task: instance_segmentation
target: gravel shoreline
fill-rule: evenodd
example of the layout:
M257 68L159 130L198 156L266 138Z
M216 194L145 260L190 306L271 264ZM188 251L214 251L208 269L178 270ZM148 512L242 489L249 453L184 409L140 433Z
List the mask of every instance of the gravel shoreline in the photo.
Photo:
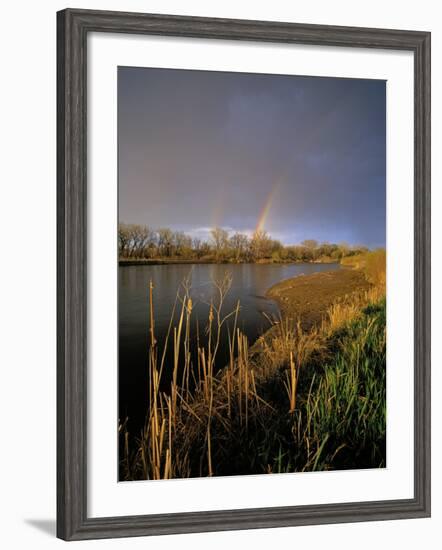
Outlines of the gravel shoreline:
M342 269L335 271L323 272L299 276L279 282L273 286L267 291L266 296L276 301L279 305L283 316L301 321L302 328L307 330L320 323L328 308L334 303L343 299L354 292L368 290L371 286L361 271L350 269Z

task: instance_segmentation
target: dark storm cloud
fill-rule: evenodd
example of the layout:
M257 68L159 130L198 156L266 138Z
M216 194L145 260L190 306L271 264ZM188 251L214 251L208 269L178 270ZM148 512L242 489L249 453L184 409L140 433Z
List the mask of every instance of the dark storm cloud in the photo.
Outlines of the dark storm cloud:
M271 193L271 203L264 228L286 243L296 243L306 238L378 246L385 245L385 81L156 69L120 68L118 73L119 125L119 220L129 223L145 223L155 228L165 226L203 235L215 224L234 230L253 230Z

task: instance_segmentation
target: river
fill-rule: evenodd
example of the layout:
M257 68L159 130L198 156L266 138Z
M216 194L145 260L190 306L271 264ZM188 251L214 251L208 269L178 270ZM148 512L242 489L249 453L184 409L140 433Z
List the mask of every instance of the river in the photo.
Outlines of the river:
M217 303L217 291L212 281L222 279L227 271L231 275L232 283L222 310L225 315L234 310L239 299L240 307L238 325L251 343L270 327L267 316L276 316L279 312L277 304L265 297L266 291L273 285L282 280L303 274L339 269L339 264L205 264L129 266L119 267L119 419L130 418L129 429L136 434L142 425L145 413L148 382L147 377L147 360L149 336L148 318L149 314L149 283L151 279L154 286L155 335L161 350L169 324L178 289L186 278L191 281L192 313L192 332L196 336L196 322L199 327L200 343L204 343L210 301ZM227 356L227 338L223 338L225 344L221 346L217 366L225 364ZM166 367L164 374L164 389L167 388L170 372Z

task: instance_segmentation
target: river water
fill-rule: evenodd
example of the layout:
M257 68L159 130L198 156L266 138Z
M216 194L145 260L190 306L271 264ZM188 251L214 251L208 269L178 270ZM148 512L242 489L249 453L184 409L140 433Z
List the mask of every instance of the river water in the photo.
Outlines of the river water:
M199 329L200 343L204 344L210 301L217 303L218 293L213 282L222 280L227 271L230 275L232 282L224 303L222 313L227 314L235 309L238 299L240 303L238 326L252 343L270 327L269 322L264 313L268 316L277 315L279 311L276 303L266 298L265 293L272 285L285 279L304 274L339 269L339 264L183 264L179 265L119 266L119 419L129 418L129 429L137 434L145 417L148 382L147 375L147 362L149 339L149 281L153 282L154 294L155 335L161 350L169 324L178 289L186 278L191 283L190 292L193 304L192 315L192 334L196 337L196 324ZM218 366L225 364L228 356L227 337L226 333L218 357ZM168 387L170 372L166 365L164 376L164 390Z

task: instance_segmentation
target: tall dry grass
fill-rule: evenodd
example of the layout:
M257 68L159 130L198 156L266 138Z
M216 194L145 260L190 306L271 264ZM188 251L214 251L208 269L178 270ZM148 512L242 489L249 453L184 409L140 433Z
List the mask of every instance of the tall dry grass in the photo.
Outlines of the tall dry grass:
M343 265L351 266L361 270L365 275L368 281L376 287L385 288L386 282L386 253L385 249L377 249L361 254L342 258L341 263Z

